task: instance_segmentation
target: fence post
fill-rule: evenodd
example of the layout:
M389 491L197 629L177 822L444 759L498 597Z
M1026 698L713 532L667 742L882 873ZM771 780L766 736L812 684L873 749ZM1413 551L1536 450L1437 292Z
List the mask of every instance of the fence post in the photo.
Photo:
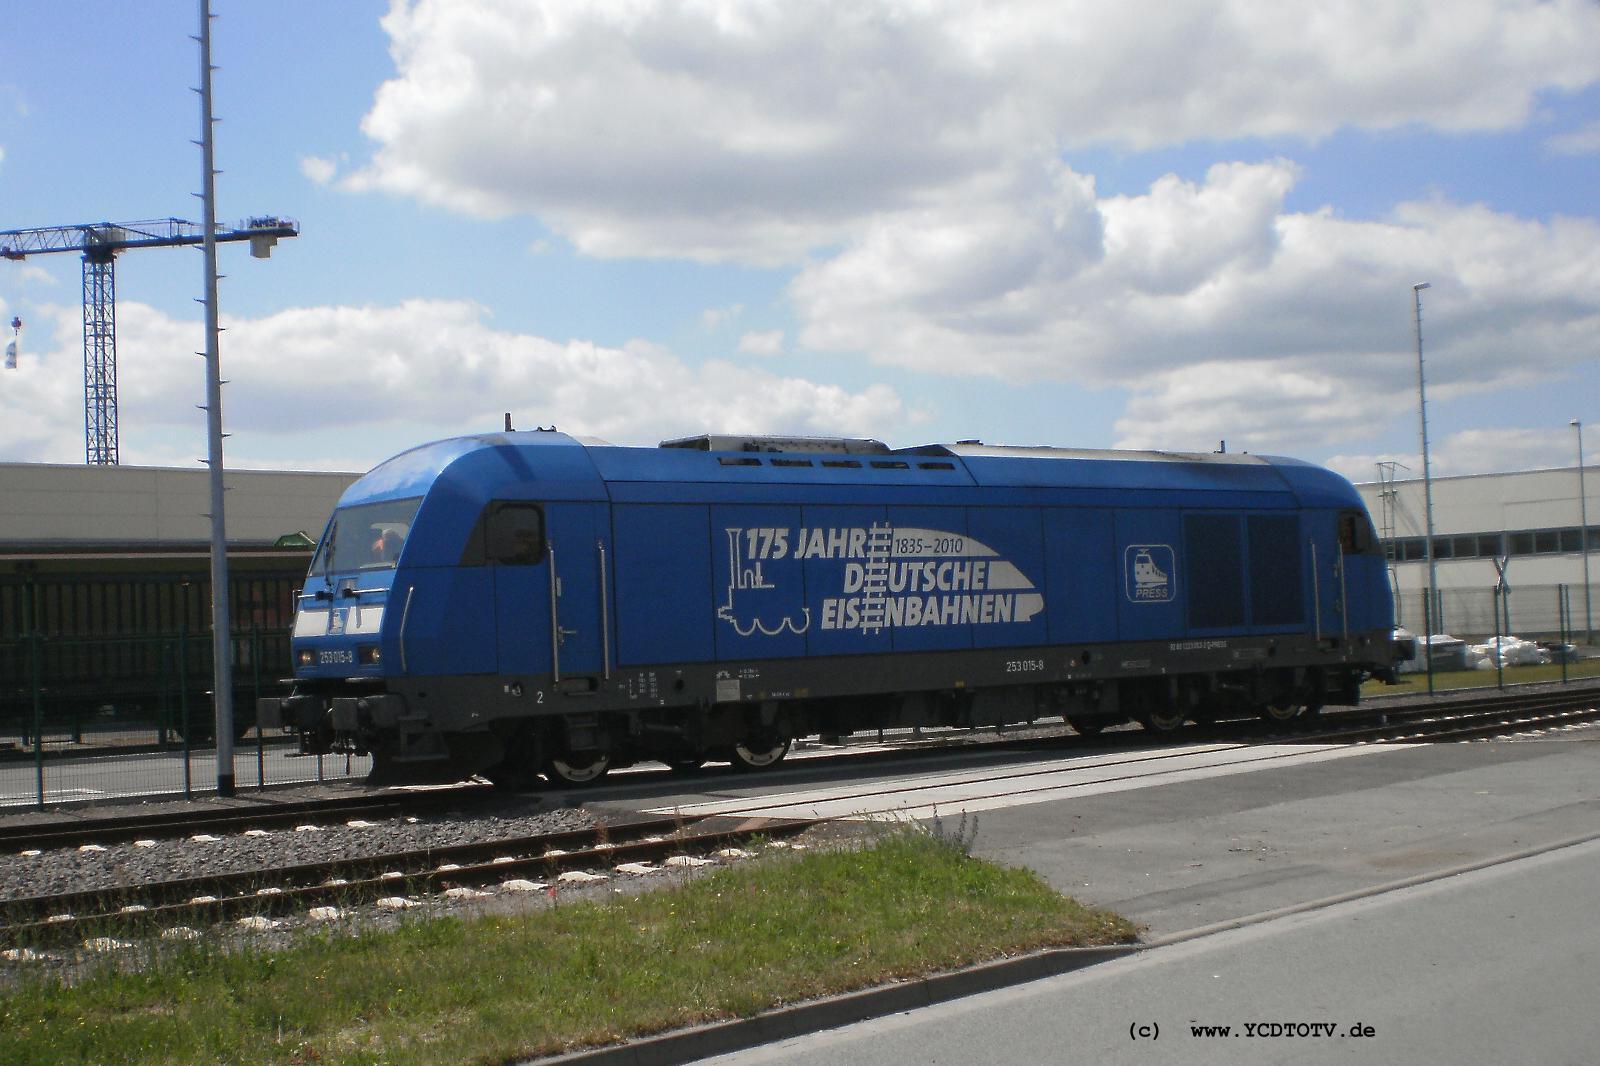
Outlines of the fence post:
M180 726L182 733L183 791L186 799L192 799L191 762L192 732L190 726L188 700L187 643L188 627L186 618L180 623L177 669L179 692Z
M1557 654L1561 661L1562 684L1568 683L1568 657L1567 648L1569 641L1568 613L1570 609L1570 597L1568 587L1561 583L1557 588L1558 631Z
M251 625L251 651L253 695L252 708L258 707L261 696L260 639L259 620L253 619ZM258 791L264 790L264 734L257 720L255 727L257 735L257 753Z
M163 748L167 747L171 713L168 669L171 649L168 642L159 638L150 638L156 641L156 656L158 664L158 674L157 681L160 705L158 715L158 745Z
M38 629L36 603L36 587L30 578L28 585L28 606L30 664L36 785L36 805L39 810L45 809L45 781L42 743L43 723L43 713L40 650L41 635Z
M1427 589L1423 603L1424 617L1425 643L1426 654L1425 658L1428 693L1431 697L1434 693L1434 675L1432 645L1433 626L1432 621L1433 615L1432 611L1433 589Z
M1500 611L1501 601L1503 594L1499 586L1493 588L1492 607L1495 617L1495 640L1494 644L1497 678L1497 688L1503 689L1503 655L1502 632Z

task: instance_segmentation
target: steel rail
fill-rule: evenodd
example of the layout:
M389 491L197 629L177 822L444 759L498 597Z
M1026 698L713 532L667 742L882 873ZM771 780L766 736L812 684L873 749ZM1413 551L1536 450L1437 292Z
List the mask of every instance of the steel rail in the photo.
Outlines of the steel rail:
M167 839L220 829L266 828L349 815L403 815L493 802L496 795L490 786L473 784L451 789L412 794L382 793L323 800L300 801L211 809L202 809L66 821L62 820L0 826L0 851L31 849L45 850L89 844L127 843L140 838Z
M820 823L817 819L685 818L672 817L539 836L273 870L253 870L232 874L0 902L0 940L29 945L70 940L82 935L147 930L173 920L214 922L241 915L278 914L320 904L369 905L385 895L429 893L448 887L476 887L527 872L547 876L563 871L653 860L745 842L757 837L778 838L795 835ZM671 827L674 835L612 840L610 834L633 835ZM508 856L500 853L536 849L538 854ZM384 868L413 863L409 871Z

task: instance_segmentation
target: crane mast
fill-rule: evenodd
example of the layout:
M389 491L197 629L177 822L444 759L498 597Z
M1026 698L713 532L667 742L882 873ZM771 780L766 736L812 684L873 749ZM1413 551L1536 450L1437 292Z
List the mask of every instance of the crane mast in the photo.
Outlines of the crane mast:
M135 248L191 246L205 243L205 226L184 219L170 218L121 223L104 222L0 231L0 258L20 261L31 255L75 251L82 253L86 464L91 465L115 465L119 464L115 298L115 258L118 253ZM257 216L228 228L216 226L212 237L217 242L249 241L253 257L266 258L280 238L296 237L299 232L298 222L273 216Z

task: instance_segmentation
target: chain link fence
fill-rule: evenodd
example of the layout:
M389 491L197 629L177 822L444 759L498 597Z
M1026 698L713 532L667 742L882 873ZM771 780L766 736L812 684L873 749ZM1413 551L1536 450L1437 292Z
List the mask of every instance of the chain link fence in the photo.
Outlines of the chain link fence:
M1503 592L1495 587L1438 589L1430 602L1425 589L1401 591L1396 600L1396 623L1416 633L1448 633L1461 639L1484 641L1497 635L1552 642L1589 643L1586 627L1584 588L1580 585L1532 585L1508 587Z

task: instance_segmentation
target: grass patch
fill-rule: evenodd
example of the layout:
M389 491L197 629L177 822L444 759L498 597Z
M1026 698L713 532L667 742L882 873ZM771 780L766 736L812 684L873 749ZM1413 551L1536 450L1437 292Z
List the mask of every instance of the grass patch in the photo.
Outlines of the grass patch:
M137 973L98 972L72 985L35 978L0 995L0 1063L493 1063L756 1012L779 1004L846 991L1044 947L1128 942L1136 932L1126 920L1059 896L1031 871L999 867L966 855L962 840L903 827L863 847L779 855L632 898L572 904L511 917L424 920L356 937L312 933L289 950L226 952L189 946Z
M1436 691L1497 686L1497 671L1492 668L1485 670L1434 672L1434 687ZM1504 684L1561 682L1563 666L1559 664L1510 666L1504 668ZM1426 673L1400 675L1400 684L1390 685L1377 681L1367 681L1362 688L1362 697L1424 693L1428 691ZM1571 680L1600 677L1600 657L1566 665L1566 677Z

